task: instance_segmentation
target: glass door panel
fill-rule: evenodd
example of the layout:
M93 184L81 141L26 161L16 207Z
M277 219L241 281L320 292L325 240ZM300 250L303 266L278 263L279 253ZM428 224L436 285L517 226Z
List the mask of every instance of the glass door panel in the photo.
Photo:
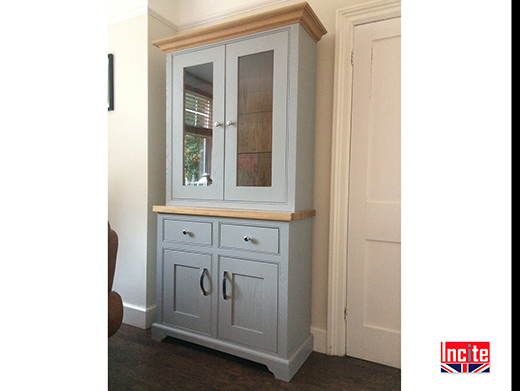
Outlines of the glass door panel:
M238 91L237 146L237 186L271 186L272 182L271 172L272 168L272 121L273 99L273 65L274 51L270 51L243 56L238 59Z
M211 169L213 131L213 63L207 63L184 68L184 147L183 153L184 161L184 172L182 184L185 186L212 186Z

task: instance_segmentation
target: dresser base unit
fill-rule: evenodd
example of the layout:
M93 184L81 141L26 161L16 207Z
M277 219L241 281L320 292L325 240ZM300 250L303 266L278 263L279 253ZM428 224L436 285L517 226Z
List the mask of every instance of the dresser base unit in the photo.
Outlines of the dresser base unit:
M289 382L313 351L313 337L311 333L301 346L292 356L287 359L280 358L279 356L237 345L224 341L219 340L194 334L181 329L177 329L156 323L152 325L152 339L156 341L161 341L167 337L172 337L226 353L252 361L265 365L275 378L287 382Z
M170 336L215 349L266 365L276 378L286 381L290 380L313 350L313 338L310 331L312 229L312 218L308 217L290 221L282 221L229 217L158 213L157 314L157 320L152 326L152 338L158 340Z

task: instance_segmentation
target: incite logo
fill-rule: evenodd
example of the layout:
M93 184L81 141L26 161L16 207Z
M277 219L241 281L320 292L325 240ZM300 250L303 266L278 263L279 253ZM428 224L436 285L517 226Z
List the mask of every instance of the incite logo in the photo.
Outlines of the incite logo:
M489 342L441 342L441 372L446 373L490 373L490 346Z

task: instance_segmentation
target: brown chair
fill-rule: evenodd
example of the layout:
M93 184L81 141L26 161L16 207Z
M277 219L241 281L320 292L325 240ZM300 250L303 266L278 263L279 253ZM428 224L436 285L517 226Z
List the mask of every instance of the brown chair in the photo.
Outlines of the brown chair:
M123 304L121 296L116 292L112 290L115 271L118 247L118 236L116 232L112 230L108 222L108 338L115 334L122 324L123 314Z

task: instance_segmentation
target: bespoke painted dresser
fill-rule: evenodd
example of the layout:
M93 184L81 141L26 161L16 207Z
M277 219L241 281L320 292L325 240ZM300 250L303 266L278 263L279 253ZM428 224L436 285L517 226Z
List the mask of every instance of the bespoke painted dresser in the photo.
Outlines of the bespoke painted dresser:
M155 45L167 53L167 192L165 205L153 206L158 215L157 290L158 319L152 326L152 337L157 340L172 336L265 364L276 378L289 381L312 351L313 339L310 330L313 174L315 51L316 44L326 31L306 2L156 41Z

